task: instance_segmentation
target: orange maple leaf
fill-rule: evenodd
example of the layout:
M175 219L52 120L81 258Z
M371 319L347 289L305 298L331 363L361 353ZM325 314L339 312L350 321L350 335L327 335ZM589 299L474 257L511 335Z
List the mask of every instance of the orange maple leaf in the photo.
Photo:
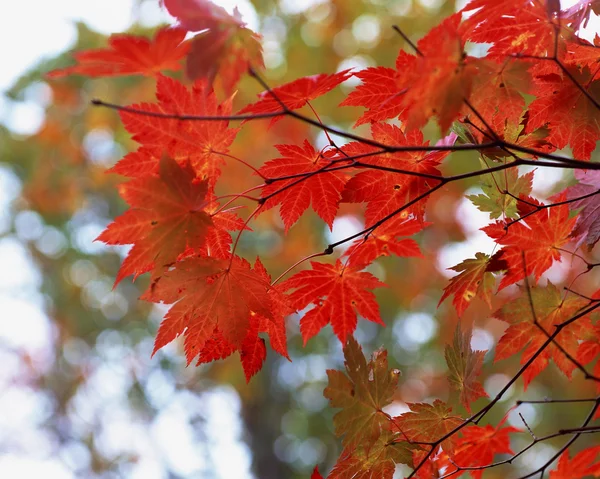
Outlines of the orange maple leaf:
M154 347L154 353L180 335L184 334L184 349L188 364L202 352L207 341L213 337L216 327L230 347L241 349L252 327L251 320L252 314L259 315L270 320L274 320L269 294L270 284L252 269L248 262L236 256L229 260L222 260L197 256L184 259L176 264L174 268L166 272L154 282L141 299L155 302L174 303L165 316L159 328Z
M532 274L537 282L543 273L550 268L554 260L561 260L561 255L558 249L570 240L570 234L576 222L576 218L569 219L569 208L567 204L535 211L542 203L531 197L521 196L517 206L518 214L525 219L511 225L506 231L504 222L498 221L481 229L503 247L495 256L498 260L506 263L507 272L499 284L498 291ZM553 198L557 202L562 201L567 197L563 194ZM525 265L523 259L523 254L525 258Z
M559 460L557 469L550 472L550 479L583 479L591 476L596 478L600 477L600 462L596 462L600 454L600 446L596 446L585 449L577 454L571 460L569 457L569 451L565 450L561 455Z
M73 66L55 70L46 74L50 78L56 78L74 74L92 77L129 75L143 75L154 76L165 70L179 71L181 67L180 60L187 55L191 45L184 41L186 33L184 29L164 27L156 32L152 40L143 37L125 34L113 35L109 38L109 47L105 49L94 49L78 52L73 55L78 64Z
M180 255L190 251L204 251L208 248L217 252L216 256L223 256L223 250L227 248L227 254L232 237L223 229L227 228L238 230L243 227L238 218L228 212L211 215L210 201L206 200L208 186L206 180L197 180L194 172L188 164L181 166L171 158L166 156L161 159L159 175L135 179L120 186L121 196L133 207L115 219L97 239L111 245L133 244L117 275L115 284L119 283L124 277L133 274L134 278L150 270L158 274L168 265L176 261Z
M349 266L344 267L341 261L337 260L335 265L311 262L312 270L301 271L281 284L282 291L295 289L289 296L291 307L296 310L300 310L312 304L314 308L304 314L300 321L300 329L304 344L330 322L334 332L343 345L356 328L358 314L368 320L383 325L374 294L369 290L384 286L379 280L369 273L359 271L363 267Z
M259 94L260 100L243 108L238 114L251 114L272 113L284 111L280 102L282 102L288 110L295 110L304 106L310 101L330 91L351 76L350 70L345 70L332 74L318 74L301 78ZM271 125L282 118L283 117L274 117L271 121Z
M598 360L591 371L595 376L600 377L600 324L596 324L579 339L583 339L579 345L576 356L576 358L582 365L586 365L598 358ZM596 412L594 419L600 417L600 410ZM599 393L600 391L600 383L596 383L596 388Z
M471 0L458 14L466 14L461 30L469 40L479 43L492 43L488 57L503 58L511 54L523 54L541 56L547 55L552 57L555 38L555 27L560 25L558 19L556 25L549 15L545 2L514 0Z
M411 200L426 192L440 183L434 178L411 175L410 172L441 177L440 171L436 168L449 152L404 152L400 151L380 154L360 159L361 163L374 166L373 170L367 167L349 180L342 194L342 202L367 202L365 221L367 228L407 204ZM382 123L376 123L371 126L372 138L386 145L402 146L406 145L417 146L427 146L430 142L423 142L423 133L417 129L405 134L398 126ZM375 147L352 141L341 149L351 157L381 150ZM418 218L422 217L426 202L426 197L410 209ZM392 168L407 172L386 171L385 168Z
M348 249L344 254L348 259L349 265L365 265L380 257L394 255L401 257L423 257L419 247L415 240L411 239L398 239L398 237L409 236L418 233L429 224L403 212L374 230L365 238L357 239Z
M355 123L354 128L365 123L372 123L397 117L403 111L402 98L402 92L398 90L397 81L397 73L395 69L384 67L371 67L354 73L354 75L362 81L340 104L340 106L362 106L368 108Z
M219 153L226 153L239 130L228 128L229 121L191 121L183 122L176 119L166 119L122 111L121 117L126 129L132 134L132 138L143 145L144 149L154 155L165 151L174 159L180 161L189 161L198 177L209 180L209 187L213 187L220 174L220 166L225 162ZM181 83L173 79L160 75L157 80L157 94L158 104L140 103L130 107L156 113L203 116L225 116L231 114L231 98L219 104L214 93L205 80L199 80L193 84L191 92Z
M589 303L583 298L573 295L563 298L556 286L549 282L546 287L532 287L530 293L539 328L534 322L528 295L523 295L516 299L511 301L495 312L493 316L498 319L506 322L510 325L499 341L497 347L494 361L509 358L525 348L521 360L521 364L525 364L539 349L547 340L549 335L555 331L555 326L569 319ZM575 366L555 344L551 343L541 352L523 374L525 388L542 371L547 367L551 358L566 376L570 378ZM591 323L589 317L585 316L564 327L554 341L575 358L577 353L580 339L587 331L591 332ZM540 328L545 329L546 335Z
M458 275L451 278L448 285L444 288L444 292L438 304L438 306L450 295L454 295L452 303L460 317L474 298L478 297L484 300L491 308L491 298L493 286L495 285L495 279L492 273L506 269L507 265L502 261L494 257L490 258L488 255L477 252L474 258L467 259L455 266L448 268L460 273Z
M239 347L226 340L218 328L214 330L213 335L205 343L200 351L197 364L206 363L216 360L226 358L234 352L239 351L241 361L247 381L260 370L266 357L265 341L257 335L261 333L268 333L273 350L291 361L287 352L286 333L284 320L286 316L292 312L288 306L285 297L276 287L272 286L269 290L269 296L273 317L268 318L254 312L250 312L250 326L246 336ZM258 257L254 266L254 272L267 283L271 283L271 279Z
M207 78L210 84L217 77L221 79L224 89L230 95L241 76L250 67L264 67L262 55L261 36L247 28L236 7L232 16L221 7L207 0L164 0L164 4L171 15L175 16L179 21L181 26L190 31L203 31L193 38L191 49L187 61L187 74L192 79Z
M397 388L400 371L396 370L389 370L386 350L380 350L373 353L371 360L367 363L360 346L353 337L349 336L348 341L344 347L344 353L346 373L336 370L327 370L328 380L328 385L323 394L329 400L332 407L343 409L334 416L335 431L337 436L343 436L343 447L354 447L360 444L368 450L388 428L389 418L382 411L384 407L391 403L393 395Z
M363 106L369 109L357 122L355 126L370 121L379 121L398 116L404 121L407 130L421 128L431 117L437 117L441 129L444 133L458 116L463 106L464 99L469 97L473 80L476 75L478 59L468 58L464 53L464 40L459 32L460 14L455 14L445 20L419 41L417 45L419 56L400 51L396 61L395 69L376 67L354 74L364 82L342 102L342 106Z
M513 426L496 428L491 425L483 427L475 425L466 427L461 430L462 436L458 441L452 457L452 465L448 462L448 466L451 470L452 466L464 467L465 468L486 466L492 464L494 459L494 454L514 454L510 447L510 440L509 435L512 433L522 432ZM483 473L482 469L468 470L473 479L481 479Z
M536 98L529 106L529 120L526 131L530 132L545 125L550 129L547 140L558 148L563 148L569 144L575 157L582 160L589 160L600 136L600 113L596 105L581 91L582 85L591 97L600 102L600 81L594 80L595 72L593 75L587 67L581 71L575 68L570 68L569 73L579 83L576 86L557 66L555 72L535 76L536 90Z
M459 417L451 414L452 408L442 401L438 399L432 404L424 403L407 403L411 411L402 414L394 418L392 423L395 430L403 437L412 442L427 442L432 443L437 441L454 429L462 424L463 420ZM457 438L453 435L441 442L445 452L452 453Z

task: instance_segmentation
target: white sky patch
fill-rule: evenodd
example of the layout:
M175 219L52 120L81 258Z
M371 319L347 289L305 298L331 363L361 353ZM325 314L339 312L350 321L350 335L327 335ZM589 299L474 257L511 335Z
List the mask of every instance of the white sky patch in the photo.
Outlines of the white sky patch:
M355 234L363 230L364 226L355 216L349 215L345 215L334 219L332 231L330 231L328 227L325 227L326 238L329 244L335 243ZM349 241L341 245L337 249L344 251L351 245L353 241Z

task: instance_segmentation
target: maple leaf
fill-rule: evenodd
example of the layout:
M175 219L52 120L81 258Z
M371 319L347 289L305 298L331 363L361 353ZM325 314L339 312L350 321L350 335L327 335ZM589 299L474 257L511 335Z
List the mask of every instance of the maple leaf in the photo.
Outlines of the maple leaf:
M600 55L597 48L600 47L600 37L597 33L592 44L583 39L580 39L576 42L571 42L567 43L565 56L563 61L566 65L577 66L579 70L583 70L585 66L591 71L595 71L600 61Z
M287 110L295 110L304 106L310 101L330 91L351 76L350 70L344 70L334 74L318 74L301 78L259 94L260 100L243 108L237 114L253 114L272 113L284 111L280 102L282 102ZM270 124L272 125L283 117L273 117Z
M257 67L264 67L262 56L262 48L260 42L260 36L247 28L236 7L233 15L228 14L223 8L207 0L164 0L164 4L170 14L178 18L180 25L190 31L204 31L194 37L191 43L191 49L187 61L187 75L194 80L204 76L211 84L217 75L221 78L225 91L230 94L242 75L250 66Z
M349 336L348 341L344 347L345 366L347 374L337 370L327 370L328 384L323 394L329 400L332 407L343 409L334 416L335 432L337 436L343 436L342 444L348 448L360 445L369 450L387 427L390 418L383 412L383 408L391 403L394 392L397 388L400 371L396 369L388 369L387 351L383 350L374 351L368 364L360 346L353 337Z
M317 466L316 465L311 475L311 479L324 479L322 475L320 473Z
M434 179L408 174L367 168L367 171L358 173L348 181L342 194L342 202L366 202L365 223L368 228L381 219L398 210L411 200L425 193L439 183ZM436 166L448 155L447 151L433 152L401 152L386 153L362 159L361 162L377 167L392 168L425 175L442 176ZM427 146L430 142L423 142L423 133L416 129L405 134L398 126L382 123L371 124L371 132L374 139L381 143L397 146L410 145L422 145ZM355 142L344 145L343 150L349 156L369 153L380 150L362 143ZM426 199L422 199L417 206L410 209L419 217L423 216Z
M443 460L449 456L443 452L439 446L437 446L434 451L430 453L422 449L413 449L412 466L415 470L413 472L415 479L432 479L440 476L440 472L444 466Z
M366 238L358 239L351 245L345 253L348 258L349 265L361 265L370 264L373 260L382 256L389 256L393 254L400 257L423 257L418 245L414 240L410 239L398 240L398 237L412 235L420 231L429 224L403 212L371 232Z
M437 117L442 132L446 132L463 107L464 100L470 97L473 79L476 75L478 59L467 58L464 52L464 40L459 30L461 14L457 13L447 18L418 42L417 47L421 55L415 57L399 56L396 65L398 73L398 89L407 91L402 97L404 109L399 118L406 121L407 130L423 127L432 117Z
M401 435L411 442L426 442L431 443L436 442L454 429L462 424L463 420L459 417L451 414L452 408L442 401L437 398L433 404L423 403L407 403L411 411L402 414L394 418L393 425ZM450 454L453 451L456 438L453 434L442 442L443 449Z
M580 343L575 357L578 362L583 365L586 365L590 363L600 356L600 324L596 324L579 339L583 339ZM600 377L600 360L596 362L596 363L591 372L595 376ZM600 412L597 411L593 419L600 417ZM600 393L600 383L597 383L597 389Z
M514 454L510 447L510 440L509 435L513 433L520 432L520 430L514 427L500 427L496 428L491 425L483 427L475 425L466 427L462 429L462 436L457 442L452 461L454 466L463 467L479 467L488 465L493 463L495 454ZM482 468L468 471L474 479L481 479L483 472Z
M159 328L155 342L154 352L184 333L184 348L188 364L203 350L205 344L212 336L216 327L221 332L225 341L235 348L241 348L251 328L251 319L252 313L274 321L274 316L268 291L271 286L257 272L251 269L248 262L236 256L230 260L196 257L185 258L176 264L174 268L166 272L158 279L154 281L142 299L154 302L174 303L167 313Z
M486 351L473 351L470 344L472 335L472 331L469 328L462 332L459 324L457 324L452 345L447 345L445 349L445 358L448 365L449 373L448 380L452 388L456 390L460 393L460 401L470 414L471 410L471 403L482 397L488 397L482 385L476 378L480 375L483 361Z
M486 302L491 308L491 296L493 287L495 283L495 279L492 273L506 269L506 264L495 256L491 258L486 254L477 252L474 258L464 260L463 262L448 269L451 269L460 273L449 280L449 284L444 288L444 292L438 304L438 307L449 295L454 295L452 303L460 317L470 304L473 298L478 297Z
M269 183L262 189L261 198L267 198L261 210L267 210L277 205L281 205L280 211L287 233L289 229L300 217L311 203L315 212L322 218L331 229L337 212L342 190L346 182L345 176L342 172L334 171L310 175L301 180L300 176ZM309 174L322 170L331 164L331 160L324 154L315 150L306 139L302 146L290 145L275 145L282 157L269 161L258 170L265 177L274 179L291 175Z
M574 228L570 236L578 238L577 247L584 242L590 251L600 238L600 171L596 170L575 170L574 174L579 183L566 189L566 195L568 200L574 200L586 195L593 195L570 203L568 207L572 210L581 210L577 216L577 220Z
M384 67L371 67L361 71L355 72L354 75L362 81L340 104L340 106L362 106L368 109L359 118L353 126L356 127L365 123L381 121L396 117L403 111L402 94L397 85L397 73L395 69Z
M369 272L361 272L362 266L344 266L338 258L335 265L311 262L312 270L305 270L298 273L284 282L280 287L282 291L294 290L289 296L290 307L298 311L312 304L315 306L303 315L300 321L300 329L304 343L314 336L327 324L331 323L334 332L342 344L346 343L347 338L355 331L357 323L357 314L370 321L384 325L380 317L379 308L371 289L385 286Z
M107 170L107 173L113 173L132 178L138 178L156 175L159 171L159 165L163 150L140 147L139 149L128 153L113 166Z
M188 164L181 167L172 159L166 156L160 160L160 176L135 179L120 186L120 194L132 207L114 221L96 239L109 244L134 244L123 263L116 278L115 285L126 276L133 274L134 278L153 269L158 273L166 266L176 261L178 257L188 249L202 246L209 229L214 226L211 216L205 211L207 204L205 200L208 186L206 181L196 181L195 174Z
M237 347L227 341L216 327L212 335L204 344L202 349L200 350L197 365L210 362L228 357L235 351L239 351L241 361L247 383L261 369L266 357L267 353L264 339L258 337L259 330L257 322L251 322L247 335L240 346Z
M555 326L569 319L589 303L582 298L572 295L563 298L556 286L549 282L546 287L532 287L530 291L532 302L539 327L535 325L528 294L511 301L495 312L494 317L509 324L508 328L500 339L496 348L495 362L511 357L525 348L520 363L525 365L547 340L549 335L555 331ZM552 359L557 366L569 379L575 366L553 342L546 347L526 370L523 375L525 388L540 372L544 370ZM585 332L591 329L590 319L586 316L577 320L563 328L554 341L575 358L579 345L579 340Z
M501 218L518 218L517 203L515 197L528 196L531 192L534 173L533 171L527 173L519 177L517 168L511 168L500 172L483 175L480 179L480 184L483 194L466 196L480 211L489 213L491 219Z
M54 78L75 74L93 77L131 75L143 75L154 76L165 70L178 71L181 67L180 60L186 56L190 48L190 44L184 41L186 32L182 29L165 27L158 30L152 40L143 37L125 34L113 35L109 38L109 47L105 49L92 49L75 53L74 57L78 64L73 66L48 72L47 77Z
M512 54L524 54L538 56L553 55L555 36L555 25L549 15L544 2L535 2L519 0L472 0L459 13L466 14L461 30L470 41L481 43L493 43L488 53L488 57L502 58Z
M410 130L422 127L432 117L437 117L441 130L445 132L458 115L463 106L463 100L470 95L472 82L476 72L477 59L466 59L463 54L464 42L458 30L461 14L455 14L445 20L418 42L417 47L421 55L417 56L400 51L394 69L380 67L370 68L355 74L363 82L340 105L345 106L363 106L369 109L356 122L355 126L368 122L379 121L399 116L406 124L406 129Z
M327 479L392 479L396 468L396 464L411 464L412 459L411 451L418 447L405 442L392 444L387 436L382 435L367 451L363 448L356 449L346 448L343 450Z
M276 287L271 286L268 292L272 318L268 318L253 311L250 314L250 326L246 336L239 347L227 341L219 329L215 328L212 336L204 344L198 355L197 365L226 358L238 350L247 382L262 368L267 353L264 339L258 337L259 333L268 333L272 349L290 361L287 350L286 335L284 318L293 311L288 307L284 296ZM261 262L257 257L253 270L259 278L269 284L272 280Z
M600 113L598 109L573 81L569 80L562 71L535 76L536 90L536 98L529 106L529 120L526 131L530 132L545 125L549 129L548 140L558 148L564 148L567 144L571 146L574 157L583 160L588 160L596 146L597 141L600 137ZM600 81L592 81L593 77L587 68L581 72L577 69L571 67L568 72L578 83L584 87L592 98L600 98Z
M220 166L225 162L219 153L227 153L229 147L235 138L238 130L228 128L228 121L191 121L183 122L176 119L165 119L122 111L120 115L126 129L131 133L134 140L142 144L146 151L166 151L174 160L190 162L198 177L209 180L209 187L213 187L220 173ZM157 94L158 104L143 103L132 105L131 108L156 113L203 116L225 116L231 114L231 98L220 105L213 92L204 80L199 80L193 84L191 91L176 80L160 75L157 80Z
M595 446L583 450L570 459L568 450L565 450L561 455L559 460L557 469L550 472L550 479L583 479L589 477L600 477L600 462L596 462L600 453L600 446Z
M472 92L468 100L478 115L474 115L466 105L463 112L468 115L471 122L485 130L487 125L491 125L496 131L504 131L505 124L510 125L519 124L525 104L525 100L522 93L530 93L531 77L527 69L527 64L514 60L503 59L503 61L481 60L477 63L477 73L473 81ZM486 124L482 123L479 115L485 120Z
M535 199L530 197L521 197L517 209L521 217L528 215L524 220L514 223L505 231L504 222L497 222L481 229L499 244L504 245L501 251L495 257L507 264L507 272L499 284L498 291L533 273L536 283L546 270L550 268L554 260L561 260L561 255L557 248L569 241L569 237L575 223L575 218L569 220L569 209L567 204L536 211L536 207L543 205ZM564 194L554 198L556 202L564 201ZM523 255L525 255L525 269L523 262Z

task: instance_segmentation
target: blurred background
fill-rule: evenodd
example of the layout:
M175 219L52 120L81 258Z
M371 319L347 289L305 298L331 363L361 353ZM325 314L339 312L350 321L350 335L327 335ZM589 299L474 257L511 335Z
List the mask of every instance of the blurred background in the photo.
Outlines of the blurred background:
M291 363L270 351L264 368L247 386L238 357L201 367L187 366L177 341L150 358L154 335L165 310L138 300L148 281L143 277L111 287L126 248L107 247L93 240L126 207L115 191L120 178L104 172L135 146L114 112L90 107L91 97L124 104L154 100L154 80L137 77L92 80L76 76L54 81L44 80L45 72L72 64L69 51L106 46L107 36L116 31L150 35L157 25L173 22L154 0L54 1L23 0L4 7L0 23L2 54L0 85L0 477L184 479L308 478L316 463L327 472L340 451L323 391L327 368L343 368L341 346L328 327L303 349L296 316L287 320ZM449 400L442 346L450 340L457 319L449 304L436 307L450 267L479 251L490 252L493 247L477 229L489 221L463 198L464 190L479 191L475 182L454 185L430 201L429 216L436 226L418 236L426 259L386 258L370 269L391 287L377 293L386 329L361 321L356 336L368 354L383 344L389 349L391 366L402 369L401 386L390 412L397 414L406 410L406 402L423 402L435 397ZM249 0L218 2L230 11L236 3L249 26L264 36L265 79L273 86L306 75L377 65L392 66L399 49L406 46L390 26L397 23L415 41L446 16L463 6L440 0ZM251 224L254 232L243 235L239 253L252 260L258 253L274 278L303 256L322 250L325 244L362 229L361 208L356 205L344 205L331 233L315 215L308 214L285 236L277 211L261 216ZM233 153L256 165L277 156L272 144L300 142L306 137L324 147L324 135L286 118L265 134L265 123L248 123L234 144ZM314 104L324 122L350 129L359 110L336 106L356 83L351 80ZM466 314L475 324L474 349L491 349L504 328L483 304L475 304ZM241 165L229 164L219 186L222 192L237 193L258 183ZM543 397L569 384L561 377L547 373L528 390L527 397ZM494 395L506 382L518 364L506 365L506 374L489 374L490 355L486 356L485 389ZM565 186L563 178L551 172L538 178L535 192L542 197ZM240 85L235 108L252 101L261 88L248 77ZM531 428L552 416L552 408L521 408ZM459 172L477 165L477 156L455 155L444 171ZM528 463L548 458L555 449L551 443L541 445ZM510 392L491 419L498 421L517 397ZM557 283L566 279L565 264L554 267L547 276ZM570 425L581 412L561 410L561 420ZM587 385L570 386L570 395L582 394ZM437 139L434 127L428 137Z

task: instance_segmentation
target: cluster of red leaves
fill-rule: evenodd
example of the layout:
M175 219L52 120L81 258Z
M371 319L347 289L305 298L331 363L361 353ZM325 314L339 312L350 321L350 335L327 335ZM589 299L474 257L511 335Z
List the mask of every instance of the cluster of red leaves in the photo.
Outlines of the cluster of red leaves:
M473 0L422 38L411 53L400 51L394 68L378 67L305 77L260 93L258 100L237 112L244 117L271 117L271 124L300 109L354 75L362 82L340 105L365 108L356 125L370 123L370 138L319 150L311 143L276 145L279 155L255 171L263 180L256 215L279 205L286 234L310 206L331 229L341 203L365 203L365 231L334 264L316 262L276 286L258 258L253 266L235 254L231 231L238 235L249 227L232 209L224 209L213 192L230 147L240 128L231 128L232 93L244 70L262 65L259 37L244 26L238 13L230 15L207 0L164 0L165 7L181 22L178 28L160 30L152 40L126 35L111 37L109 48L76 54L78 65L51 73L54 78L72 73L93 76L142 74L156 77L156 103L139 103L121 111L122 122L140 147L123 158L111 171L130 178L119 190L130 208L97 238L110 245L133 245L115 280L151 272L151 284L142 298L173 305L159 327L154 352L181 335L187 361L209 362L239 352L247 380L261 368L266 355L265 334L276 352L287 358L285 316L304 309L299 326L305 343L329 323L344 347L347 373L328 370L329 384L324 394L339 411L334 419L336 434L343 437L344 449L329 478L391 478L398 462L415 467L414 478L438 477L442 471L481 477L483 467L492 463L495 454L512 454L508 436L519 431L512 427L467 425L444 401L409 404L409 411L394 418L384 410L393 400L400 372L388 369L386 351L377 351L368 363L353 336L359 317L383 325L373 290L386 285L364 269L381 256L423 256L413 236L426 227L426 201L434 191L455 178L442 175L442 162L453 148L480 142L484 165L482 191L468 198L495 221L482 229L500 248L492 254L478 252L452 268L458 273L446 287L439 303L449 296L460 317L476 297L490 304L498 277L497 292L532 275L535 282L562 256L566 243L594 245L599 239L598 176L595 172L576 172L577 183L545 204L532 197L533 172L520 175L516 168L524 157L536 160L568 145L578 160L589 160L600 136L600 39L592 45L575 34L597 4L588 0L562 13L557 1ZM522 352L525 387L552 361L569 378L579 363L590 364L600 356L598 325L587 314L578 314L590 301L573 295L565 297L549 282L512 299L492 315L509 325L495 349L496 362ZM458 329L445 351L449 382L466 411L486 394L479 380L485 352L470 349L471 331ZM552 478L599 476L596 447L570 458L565 451ZM443 139L438 149L425 142L420 128L435 119L444 135L453 124L458 132ZM189 84L161 75L164 70L178 71L186 58ZM465 49L467 42L490 44L485 56L471 56ZM226 96L221 102L211 86L219 83ZM183 117L211 117L203 121L182 121ZM186 31L200 33L185 42Z

